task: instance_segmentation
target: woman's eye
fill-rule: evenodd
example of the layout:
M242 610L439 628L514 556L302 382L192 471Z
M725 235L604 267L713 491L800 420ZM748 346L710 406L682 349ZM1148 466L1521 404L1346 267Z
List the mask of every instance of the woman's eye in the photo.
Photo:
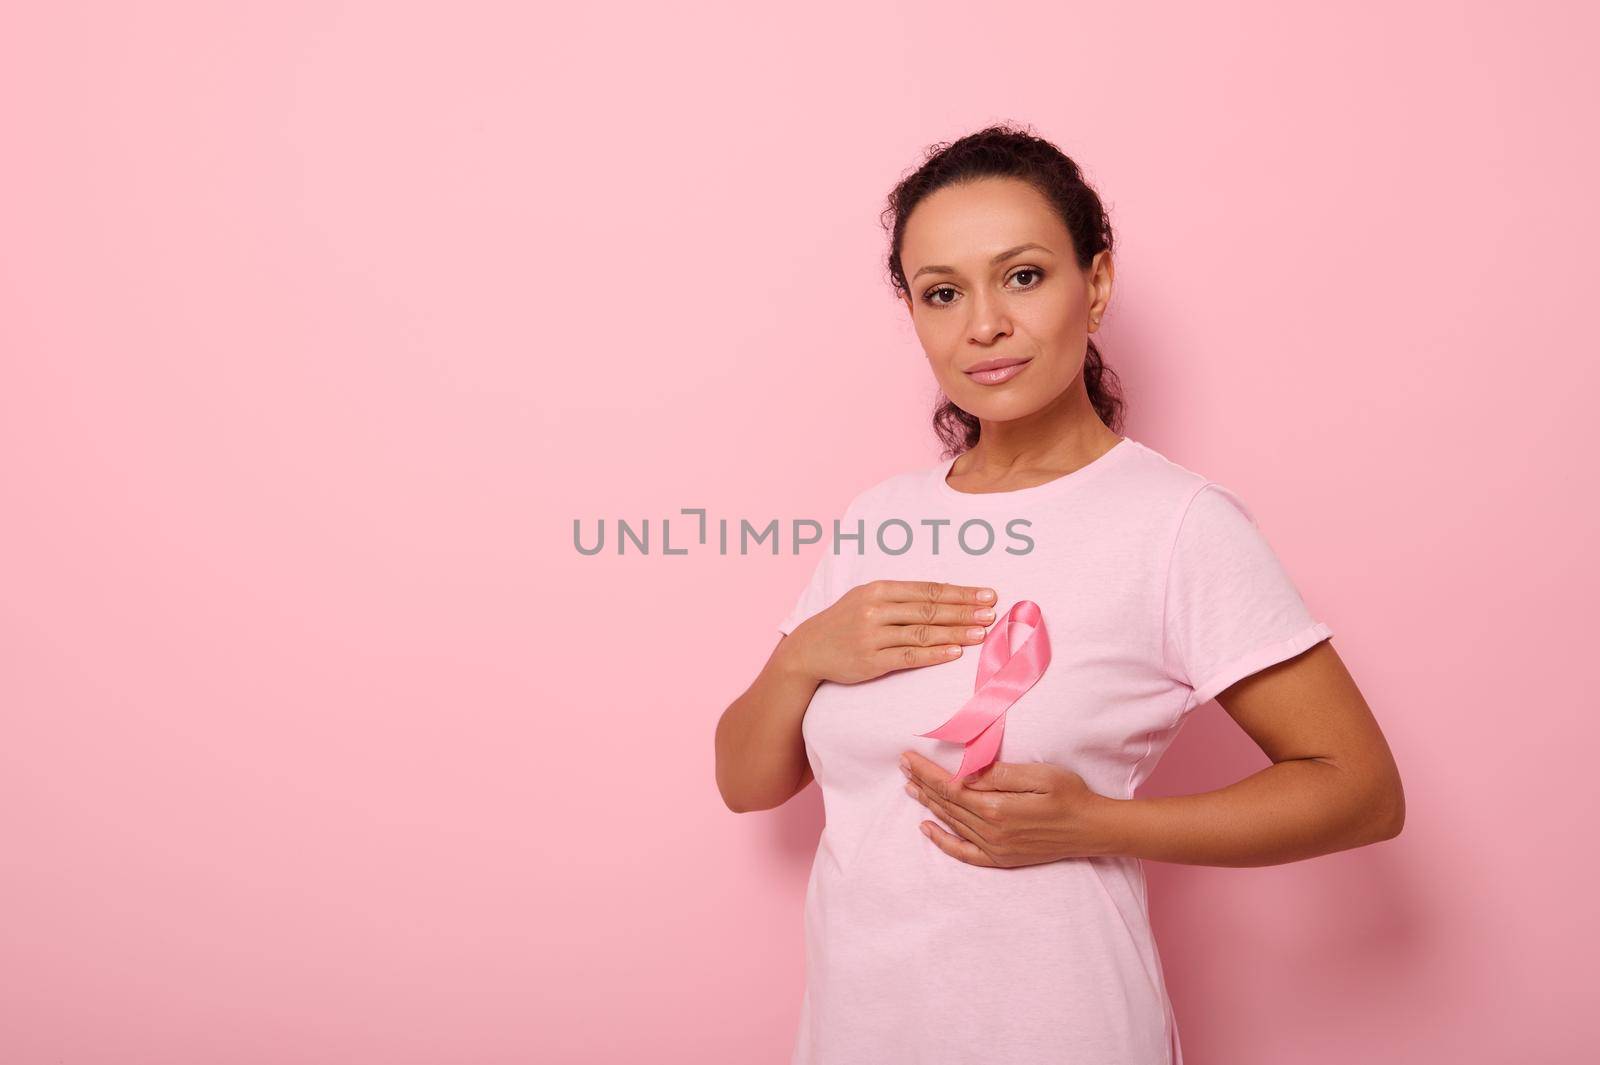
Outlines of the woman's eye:
M936 286L923 294L922 299L924 303L939 307L950 306L956 293L952 286ZM1031 282L1020 286L1023 290L1030 290L1038 286L1044 275L1043 271L1037 268L1025 267L1013 273L1008 280L1015 280L1021 278L1032 278ZM951 298L940 298L946 294Z

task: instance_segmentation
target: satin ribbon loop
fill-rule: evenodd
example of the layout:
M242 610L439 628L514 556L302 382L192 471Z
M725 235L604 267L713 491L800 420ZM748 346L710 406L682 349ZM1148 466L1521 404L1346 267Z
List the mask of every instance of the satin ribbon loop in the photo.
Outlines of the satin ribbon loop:
M1040 609L1033 601L1019 600L989 632L981 646L973 696L948 720L935 729L918 736L965 744L962 763L952 779L959 779L987 767L998 755L1007 710L1041 677L1051 661L1050 643ZM1021 644L1013 651L1013 637L1023 636Z

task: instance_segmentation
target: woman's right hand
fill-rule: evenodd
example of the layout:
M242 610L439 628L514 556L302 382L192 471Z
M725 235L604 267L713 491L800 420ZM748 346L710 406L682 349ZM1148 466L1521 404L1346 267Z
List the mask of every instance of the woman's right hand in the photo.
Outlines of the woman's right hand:
M801 671L815 679L854 684L892 671L958 660L962 646L982 643L986 627L994 622L996 595L993 589L925 581L876 580L851 588L836 601L795 628L786 639Z

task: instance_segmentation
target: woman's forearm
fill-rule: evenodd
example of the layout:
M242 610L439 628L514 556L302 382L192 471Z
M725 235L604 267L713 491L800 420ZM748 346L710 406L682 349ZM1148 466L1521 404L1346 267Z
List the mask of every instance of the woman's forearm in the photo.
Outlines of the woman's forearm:
M1397 813L1384 791L1327 760L1309 758L1283 760L1228 786L1208 792L1182 796L1121 799L1105 797L1099 812L1106 853L1184 864L1243 867L1285 863L1387 840L1398 833Z
M820 680L809 674L793 652L792 635L780 641L752 685L724 711L715 732L716 781L725 804L736 813L763 810L781 805L796 793L804 783L808 765L800 727Z

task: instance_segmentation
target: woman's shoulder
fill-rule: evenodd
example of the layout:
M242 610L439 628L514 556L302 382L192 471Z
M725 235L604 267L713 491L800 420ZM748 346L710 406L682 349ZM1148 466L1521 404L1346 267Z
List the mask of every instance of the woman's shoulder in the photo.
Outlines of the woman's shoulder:
M1210 481L1208 477L1174 460L1164 453L1129 437L1126 445L1133 450L1134 461L1126 465L1132 475L1153 490L1176 497L1189 497Z
M1181 517L1196 511L1235 510L1242 513L1251 523L1255 523L1255 514L1241 497L1227 485L1181 464L1162 453L1141 443L1131 441L1139 450L1139 474L1154 498L1158 498Z

